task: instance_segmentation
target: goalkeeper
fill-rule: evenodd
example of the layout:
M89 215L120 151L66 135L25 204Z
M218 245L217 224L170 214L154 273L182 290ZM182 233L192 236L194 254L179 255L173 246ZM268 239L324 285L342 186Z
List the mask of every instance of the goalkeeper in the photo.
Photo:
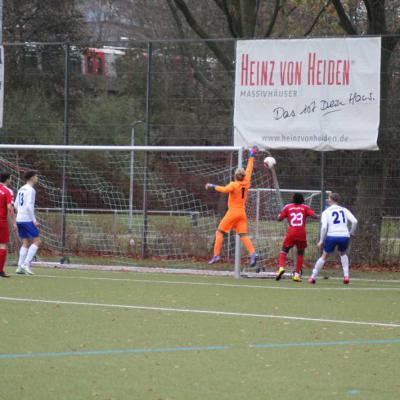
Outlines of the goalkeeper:
M224 239L233 228L240 237L250 256L250 267L255 267L258 256L251 240L248 236L247 227L247 217L245 208L249 190L251 183L251 179L254 163L254 158L257 151L257 147L253 147L250 151L246 170L239 168L235 170L235 181L231 182L227 185L223 186L207 183L206 189L213 189L219 193L229 193L228 204L228 210L220 223L216 232L215 239L214 254L212 258L209 262L210 265L221 261L220 253Z

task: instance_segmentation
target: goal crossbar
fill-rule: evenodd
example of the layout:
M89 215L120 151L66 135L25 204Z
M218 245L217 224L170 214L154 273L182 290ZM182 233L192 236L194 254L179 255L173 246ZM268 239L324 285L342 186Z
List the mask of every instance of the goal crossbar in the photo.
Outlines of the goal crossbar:
M207 152L230 151L238 151L242 150L242 147L236 146L127 146L89 145L47 145L35 144L37 145L29 144L0 144L0 149L19 150L47 150L70 151L134 151L169 152L182 152L190 150L192 152Z

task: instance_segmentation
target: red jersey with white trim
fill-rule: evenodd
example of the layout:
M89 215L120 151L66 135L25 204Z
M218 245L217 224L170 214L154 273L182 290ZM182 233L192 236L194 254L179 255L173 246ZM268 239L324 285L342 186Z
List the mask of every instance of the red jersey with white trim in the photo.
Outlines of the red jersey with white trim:
M283 208L278 217L279 222L287 218L289 226L287 236L293 238L297 240L306 240L306 229L307 217L310 216L311 217L315 215L315 213L309 206L302 204L288 204Z
M9 204L13 205L13 194L11 190L4 185L0 183L0 222L7 222L8 212L8 206Z

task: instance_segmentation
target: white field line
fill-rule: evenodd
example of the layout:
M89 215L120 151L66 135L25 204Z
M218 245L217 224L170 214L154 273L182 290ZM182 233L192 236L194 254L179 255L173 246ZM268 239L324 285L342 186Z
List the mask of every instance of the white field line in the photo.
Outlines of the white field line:
M234 271L228 271L207 270L193 269L172 268L158 267L147 267L125 266L100 265L84 264L62 264L59 262L50 262L41 261L32 263L35 266L46 268L68 270L90 270L110 272L127 272L146 273L166 275L203 276L234 277ZM351 278L352 281L363 282L390 283L400 283L400 280L384 279L356 278ZM269 278L274 277L274 272L262 272L258 274L254 272L246 272L249 278ZM329 277L330 280L342 280L342 278L336 277ZM291 273L285 273L286 278L291 278Z
M400 287L361 287L347 286L331 288L329 287L318 287L318 284L312 287L308 286L304 287L289 287L277 285L267 285L232 284L226 283L204 282L182 281L159 280L139 279L118 278L100 277L69 276L46 275L35 275L35 278L64 279L92 280L96 281L127 282L151 284L183 285L204 286L216 287L239 288L262 289L280 290L299 291L311 290L318 291L400 291Z
M342 320L305 317L282 315L251 313L230 312L226 311L210 310L183 308L159 307L151 306L133 305L115 304L88 302L84 302L57 300L53 300L26 298L10 297L0 296L0 301L36 303L48 304L67 305L107 308L128 309L147 311L170 312L183 313L223 316L244 317L249 317L267 319L277 319L299 321L305 321L323 323L329 323L367 326L382 327L400 328L400 323L363 321Z

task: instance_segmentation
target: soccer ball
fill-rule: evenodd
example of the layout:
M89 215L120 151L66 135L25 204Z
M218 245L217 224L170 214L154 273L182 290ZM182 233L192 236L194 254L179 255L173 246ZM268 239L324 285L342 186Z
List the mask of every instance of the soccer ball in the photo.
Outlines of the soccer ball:
M264 165L269 168L271 168L275 166L276 164L276 162L275 158L269 156L264 159Z

